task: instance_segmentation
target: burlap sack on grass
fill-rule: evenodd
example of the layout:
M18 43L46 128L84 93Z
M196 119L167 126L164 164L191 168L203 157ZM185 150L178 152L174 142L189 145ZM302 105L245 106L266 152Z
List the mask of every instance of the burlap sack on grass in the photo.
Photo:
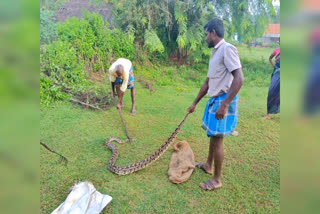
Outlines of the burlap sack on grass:
M172 182L177 184L180 183L184 182L189 179L195 167L195 159L194 154L191 148L187 142L185 141L180 141L180 142L174 145L174 150L170 161L168 173L169 179Z

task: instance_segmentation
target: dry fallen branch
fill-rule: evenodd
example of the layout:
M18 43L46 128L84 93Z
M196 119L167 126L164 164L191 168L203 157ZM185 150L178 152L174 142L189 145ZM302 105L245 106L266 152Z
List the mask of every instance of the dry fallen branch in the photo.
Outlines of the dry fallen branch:
M137 76L138 77L134 77L138 80L137 81L144 83L144 87L150 91L151 92L155 91L154 90L152 84L152 82L148 81L146 81L146 80L142 78Z
M72 100L72 102L80 104L85 106L96 110L100 110L101 112L102 109L98 107L85 103L74 99L70 99L71 102Z

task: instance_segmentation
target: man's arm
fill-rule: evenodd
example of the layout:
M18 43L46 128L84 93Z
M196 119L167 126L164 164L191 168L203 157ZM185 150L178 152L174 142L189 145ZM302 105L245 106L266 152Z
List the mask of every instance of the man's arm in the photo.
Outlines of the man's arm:
M114 66L113 65L109 68L108 73L109 79L111 84L112 94L114 98L116 96L115 91L115 85L116 77L114 75L114 68L113 68Z
M119 109L121 105L120 105L122 102L124 94L127 88L129 76L128 74L128 77L126 73L121 86L117 87L117 91L119 98L118 104L117 105Z
M203 97L204 96L205 96L207 92L209 87L208 82L209 82L209 78L207 76L207 78L204 82L198 94L198 95L193 103L188 109L188 113L190 113L194 112L195 109L197 104L198 104L198 103Z
M117 105L117 108L120 109L121 109L121 104L123 99L124 93L119 87L119 90L117 90L119 98Z
M245 79L241 68L232 71L232 74L234 78L229 91L225 99L221 104L216 113L216 119L221 120L219 119L223 119L231 102L235 97L238 93L243 84Z
M120 90L118 86L117 86L115 86L115 83L116 82L111 82L111 85L113 98L116 98L115 89L115 87L118 87L117 88L117 93L119 97L119 99L117 103L117 108L120 109L121 109L121 107L120 103L122 102L123 96L124 93Z
M272 60L275 55L272 53L269 58L269 60L273 67L275 68L275 64L273 60Z

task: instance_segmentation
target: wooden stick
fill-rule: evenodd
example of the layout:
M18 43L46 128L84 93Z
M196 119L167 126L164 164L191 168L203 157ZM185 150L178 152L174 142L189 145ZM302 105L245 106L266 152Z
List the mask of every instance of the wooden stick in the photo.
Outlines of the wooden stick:
M132 144L132 140L128 133L128 131L123 117L121 111L122 110L117 108L118 111L122 120L123 124L125 128L126 134L129 140L130 144ZM117 97L113 98L115 99L116 106L118 101Z
M120 109L118 109L118 111L119 113L125 128L126 134L129 140L130 144L132 144L132 140L128 133L128 131L124 120Z
M102 111L102 109L98 107L85 103L74 99L70 99L70 101L77 103L78 103L87 107L89 107L93 109Z

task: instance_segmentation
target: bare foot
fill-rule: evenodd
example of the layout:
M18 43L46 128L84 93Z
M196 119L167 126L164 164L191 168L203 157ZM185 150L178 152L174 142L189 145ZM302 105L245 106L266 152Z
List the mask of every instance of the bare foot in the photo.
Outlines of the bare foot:
M200 187L204 190L208 190L209 191L223 187L222 186L222 185L221 181L214 178L211 179L204 183L200 183Z
M238 131L234 131L230 134L233 136L238 136L239 135Z
M196 167L201 169L205 172L209 174L213 174L212 167L210 168L208 164L206 163L196 163Z
M132 110L131 114L134 115L136 115L136 110Z
M271 119L271 115L269 113L268 115L262 118L262 120L270 120Z

